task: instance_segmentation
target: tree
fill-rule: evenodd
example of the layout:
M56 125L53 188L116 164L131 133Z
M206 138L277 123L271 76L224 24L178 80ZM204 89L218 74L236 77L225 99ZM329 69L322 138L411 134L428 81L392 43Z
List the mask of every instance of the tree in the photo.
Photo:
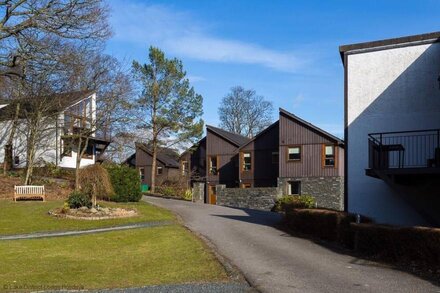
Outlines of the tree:
M167 59L162 51L158 48L150 47L149 52L149 63L143 65L134 60L133 65L133 70L139 86L140 94L137 100L137 105L140 111L141 117L138 128L147 130L149 132L147 136L152 137L150 141L152 156L151 191L155 192L156 163L157 153L160 147L169 147L181 143L194 143L201 137L203 130L203 120L200 118L203 112L202 107L203 97L196 93L189 83L181 61L177 59Z
M218 110L219 117L221 122L219 126L231 132L233 132L251 138L268 126L272 123L272 117L273 109L272 102L266 101L263 97L256 94L255 90L247 90L240 86L231 87L231 92L222 98L221 104Z

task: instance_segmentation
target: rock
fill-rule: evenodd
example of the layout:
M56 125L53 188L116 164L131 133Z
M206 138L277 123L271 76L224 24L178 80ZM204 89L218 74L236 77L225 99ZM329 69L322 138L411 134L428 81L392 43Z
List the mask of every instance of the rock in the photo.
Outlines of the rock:
M78 208L79 211L85 211L89 209L85 206Z
M92 208L88 211L90 211L90 213L98 213L98 210L94 208Z
M103 207L105 208L101 208L101 211L107 214L108 213L110 212L110 209L108 208Z

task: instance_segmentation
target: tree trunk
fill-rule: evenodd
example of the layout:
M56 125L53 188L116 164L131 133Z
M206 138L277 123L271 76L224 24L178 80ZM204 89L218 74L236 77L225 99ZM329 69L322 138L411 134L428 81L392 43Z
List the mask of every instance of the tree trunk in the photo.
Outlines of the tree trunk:
M80 187L79 176L80 166L82 155L82 149L81 145L82 143L82 139L80 135L79 134L77 149L77 153L75 171L75 191L79 191Z
M156 158L157 160L157 139L155 138L153 138L152 149L152 161L151 180L151 193L154 193L155 191L155 185L157 169L157 163Z
M10 133L6 144L4 148L4 164L3 169L5 175L7 171L10 171L13 167L13 141L18 123L19 114L20 108L20 103L17 103L14 118L12 122Z

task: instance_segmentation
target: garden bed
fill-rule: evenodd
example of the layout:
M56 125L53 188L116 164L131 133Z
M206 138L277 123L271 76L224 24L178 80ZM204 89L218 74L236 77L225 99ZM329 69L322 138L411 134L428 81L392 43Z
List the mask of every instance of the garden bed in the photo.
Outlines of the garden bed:
M134 217L138 215L137 210L132 208L130 209L115 207L117 208L100 207L92 208L83 207L76 209L69 209L59 208L49 211L50 215L63 218L83 220L101 220L123 218Z

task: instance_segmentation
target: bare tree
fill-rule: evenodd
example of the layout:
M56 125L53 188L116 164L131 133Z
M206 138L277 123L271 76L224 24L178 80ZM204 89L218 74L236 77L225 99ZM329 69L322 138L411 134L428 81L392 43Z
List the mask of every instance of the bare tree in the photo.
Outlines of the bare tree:
M255 90L247 90L240 86L231 88L231 92L224 97L218 110L219 117L221 122L220 127L232 132L246 136L251 138L271 124L273 109L272 102L266 101L263 97L256 94Z

